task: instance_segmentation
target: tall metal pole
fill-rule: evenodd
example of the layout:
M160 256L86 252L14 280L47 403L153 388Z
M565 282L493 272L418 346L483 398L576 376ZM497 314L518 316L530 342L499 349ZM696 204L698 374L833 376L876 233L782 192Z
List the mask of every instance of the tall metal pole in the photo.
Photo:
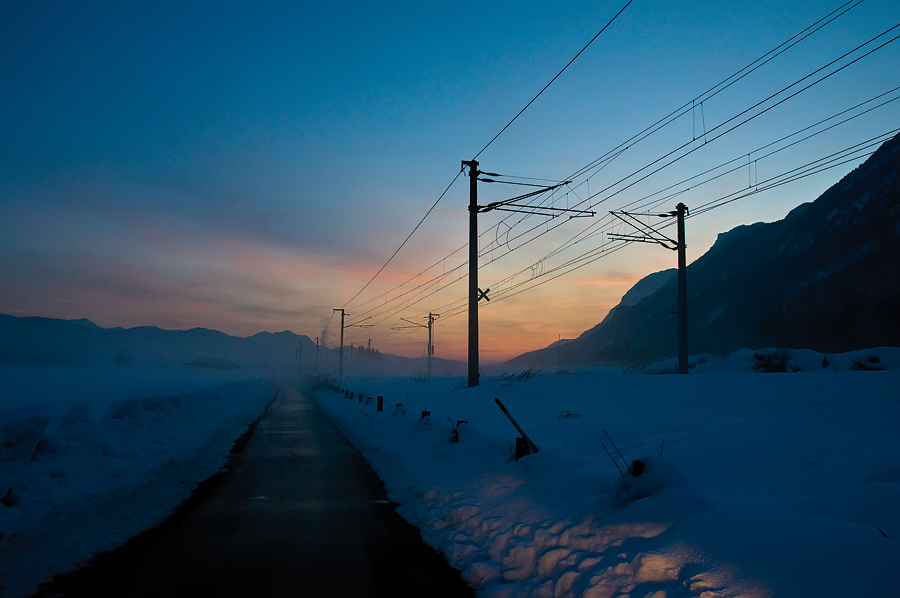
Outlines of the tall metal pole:
M678 358L679 362L678 369L680 374L688 374L688 331L686 277L686 249L684 220L687 209L683 203L679 203L676 207L677 225L678 276L678 315L679 321Z
M344 344L344 330L345 312L344 308L338 309L337 308L332 311L340 311L341 315L341 327L340 338L339 361L339 380L341 380L343 376L343 366Z
M462 164L469 167L470 191L470 200L469 209L470 213L469 258L469 292L468 315L468 387L478 386L479 382L478 293L478 248L477 217L478 213L477 198L478 161L463 161Z
M678 203L675 211L659 214L642 214L646 216L676 217L677 229L677 240L673 240L663 234L655 227L639 220L639 214L625 212L611 211L611 214L638 230L639 235L631 234L608 233L609 238L629 242L642 242L658 244L668 249L677 251L678 261L678 374L688 374L688 323L687 306L685 217L688 213L688 208L682 203Z
M434 352L432 332L433 330L434 314L429 312L428 321L428 377L430 378L432 375L432 357Z

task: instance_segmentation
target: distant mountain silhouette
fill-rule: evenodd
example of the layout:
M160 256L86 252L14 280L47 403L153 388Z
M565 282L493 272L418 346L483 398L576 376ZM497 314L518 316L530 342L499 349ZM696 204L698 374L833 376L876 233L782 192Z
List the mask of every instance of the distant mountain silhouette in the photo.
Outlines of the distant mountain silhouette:
M787 347L836 352L900 344L900 140L900 134L881 146L872 156L811 203L800 205L780 221L741 226L719 235L712 249L687 267L688 289L689 353L723 353L741 348ZM601 323L565 345L527 353L510 361L522 365L643 365L677 355L677 283L673 269L651 275L637 283Z
M308 337L285 332L275 334L263 333L247 338L233 337L218 331L199 328L188 330L165 330L155 327L118 328L104 329L86 319L68 320L34 317L16 317L0 314L0 362L73 364L78 365L190 365L197 367L276 367L297 365L296 351L302 344L307 349L315 345Z
M77 365L164 366L190 367L196 369L229 369L244 368L263 371L286 369L309 374L316 372L316 344L309 337L286 331L276 333L262 332L246 338L231 336L215 330L196 328L188 330L164 330L156 327L116 328L103 329L87 319L67 320L38 317L18 317L0 314L0 363ZM346 346L344 350L344 372L346 376L383 373L387 374L419 376L428 369L424 358L412 359ZM338 371L338 349L319 347L318 372L325 374ZM465 365L455 361L434 359L434 375L462 375ZM302 348L300 362L298 367L298 349Z

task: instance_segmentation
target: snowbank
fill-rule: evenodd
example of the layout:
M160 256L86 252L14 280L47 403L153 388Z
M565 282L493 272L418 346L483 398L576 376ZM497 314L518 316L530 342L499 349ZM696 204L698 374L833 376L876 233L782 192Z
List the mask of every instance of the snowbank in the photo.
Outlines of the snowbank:
M816 372L768 374L747 364L760 361L745 352L699 364L689 376L650 376L604 373L486 378L478 388L466 389L463 379L346 379L342 386L365 397L363 403L322 387L314 392L319 403L371 463L404 516L421 529L425 540L444 554L481 596L623 596L652 598L750 596L809 597L884 596L897 594L894 566L900 557L900 439L896 433L900 404L896 398L900 370L854 371L853 361L899 364L897 349L878 349L858 355L827 356L838 372L822 365L822 357L800 352L787 362L819 360ZM513 461L516 432L493 398L499 397L540 451ZM636 478L625 469L639 458L647 472ZM385 411L376 413L377 395L384 396Z
M769 348L758 351L743 349L726 354L705 354L690 356L688 360L689 369L698 373L750 373L754 372L773 373L835 371L878 371L900 367L900 347L879 347L872 349L836 354L826 354L807 349L795 349ZM677 373L677 359L670 359L650 365L641 372L647 374L662 374Z
M115 545L160 521L201 482L223 466L233 442L262 412L274 394L274 383L261 379L240 380L240 374L201 372L179 369L6 367L0 370L0 388L4 388L0 411L0 556L0 596L27 595L50 576Z

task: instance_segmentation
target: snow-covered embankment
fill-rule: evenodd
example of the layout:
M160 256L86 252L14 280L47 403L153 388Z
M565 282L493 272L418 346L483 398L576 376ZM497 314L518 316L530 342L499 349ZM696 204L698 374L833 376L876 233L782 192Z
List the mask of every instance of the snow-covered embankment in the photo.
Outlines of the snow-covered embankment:
M375 468L403 516L419 527L426 541L442 552L481 596L624 596L657 598L747 596L811 597L884 596L896 594L894 566L900 559L900 450L898 389L900 354L895 348L842 356L825 356L808 352L739 352L730 357L699 357L690 376L634 375L608 371L482 379L481 387L467 389L463 380L346 379L342 385L358 394L385 397L385 411L326 389L316 391L316 399ZM510 457L517 432L495 403L498 396L540 449L516 462ZM645 461L647 472L636 479L625 468L634 458ZM772 368L768 355L794 373L758 373ZM626 458L620 460L610 438ZM887 371L845 371L883 368Z
M22 366L2 369L4 398L0 406L0 492L4 497L0 512L0 594L7 596L28 595L41 582L100 551L109 549L163 519L179 503L188 497L197 484L220 469L225 463L233 442L259 417L275 392L272 381L232 372L197 372L172 368L72 368Z

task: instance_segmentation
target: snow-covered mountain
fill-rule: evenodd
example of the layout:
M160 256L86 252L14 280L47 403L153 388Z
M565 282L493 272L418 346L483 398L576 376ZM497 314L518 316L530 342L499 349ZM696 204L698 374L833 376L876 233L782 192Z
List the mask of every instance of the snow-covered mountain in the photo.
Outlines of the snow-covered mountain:
M900 269L896 268L900 252L900 136L895 137L813 202L800 205L780 221L741 226L720 235L712 248L687 268L688 286L689 353L723 353L741 348L782 347L808 348L824 352L842 352L870 347L900 345ZM518 364L545 365L570 364L641 365L676 355L677 343L677 283L673 269L649 275L634 286L602 322L565 346L525 353L511 361Z

